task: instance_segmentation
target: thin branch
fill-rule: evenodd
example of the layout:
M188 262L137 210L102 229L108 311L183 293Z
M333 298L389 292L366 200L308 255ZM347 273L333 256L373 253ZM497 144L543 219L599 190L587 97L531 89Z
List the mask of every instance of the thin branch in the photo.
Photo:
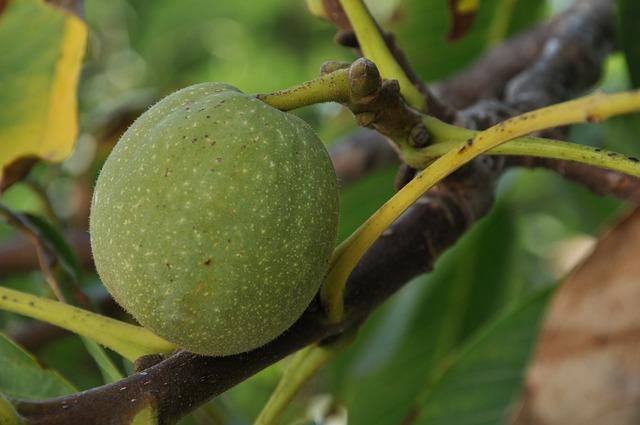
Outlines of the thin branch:
M91 339L116 352L133 362L139 357L149 354L160 353L169 353L175 350L175 345L154 334L146 328L129 324L60 302L3 287L0 287L0 309L50 323Z
M363 0L339 0L342 7L358 39L363 56L373 61L378 67L383 78L398 80L402 94L405 98L407 103L420 110L427 110L428 105L426 99L413 83L395 57L384 39L382 30L372 16Z
M181 351L160 363L114 384L103 386L63 398L37 402L23 401L17 403L18 410L26 418L40 424L101 423L126 423L131 415L150 404L157 405L162 424L171 423L208 399L227 390L267 366L312 343L342 332L360 322L376 307L414 276L430 269L433 259L453 243L468 226L488 210L492 199L486 197L485 188L493 188L493 174L486 171L472 176L459 176L451 189L442 188L415 205L397 222L389 233L373 246L351 276L346 298L349 313L340 324L328 325L318 303L314 302L297 322L286 332L274 341L252 352L228 357L204 357ZM468 192L470 187L483 189L476 195Z
M640 177L640 159L633 157L626 157L616 152L594 147L552 139L533 137L521 137L487 151L486 154L494 155L515 156L522 161L527 160L533 161L534 158L548 158L560 161L564 164L577 163L614 171L619 175L624 175ZM432 159L443 155L457 147L458 143L454 141L433 144L422 150L422 154L428 154ZM426 155L421 160L426 161ZM518 162L511 161L511 165Z
M613 21L611 0L587 0L576 2L564 12L554 17L548 22L541 24L506 41L488 52L472 65L446 80L431 87L434 94L443 101L458 109L468 108L482 99L501 99L505 98L506 84L520 74L536 75L540 78L545 78L545 72L538 72L541 66L549 71L550 60L541 60L541 54L558 57L558 65L572 66L570 58L573 52L585 56L597 53L590 65L595 65L602 51L609 51L601 43L613 44L614 39L612 35ZM559 82L559 87L571 83L570 78ZM589 68L593 72L599 72L599 66L594 66ZM584 49L585 42L591 43L592 49ZM579 71L572 75L585 78ZM581 66L580 71L590 71ZM577 86L585 87L578 82ZM534 70L533 63L538 69ZM567 99L561 96L560 100Z
M417 74L411 66L408 59L396 42L393 34L383 31L378 25L378 31L382 36L387 48L401 69L403 73L408 79L421 93L428 107L429 114L446 121L451 121L454 111L446 104L442 102L438 96L434 96L424 82L419 78ZM336 40L339 44L356 49L362 55L361 47L344 10L340 3L340 0L322 0L324 8L328 17L338 29Z
M58 300L67 302L61 287L54 275L52 268L58 261L57 257L53 249L49 247L38 232L29 222L27 218L23 215L15 213L3 205L0 205L0 215L11 226L21 232L34 247L39 267L44 278Z
M22 235L2 241L0 244L0 276L4 276L31 270L38 268L38 264L36 260L36 249L30 241ZM65 238L73 249L80 263L87 268L93 268L90 250L88 234L86 229L72 229L64 233Z
M272 395L255 421L253 425L275 425L290 403L306 383L323 367L350 346L355 338L356 331L343 334L336 339L321 345L311 345L297 352L293 357Z
M355 132L331 145L329 151L338 179L340 186L344 187L362 178L368 174L376 170L398 164L399 160L397 152L380 133L366 129L362 129Z
M595 193L602 196L612 196L621 200L626 200L635 203L640 203L640 178L604 169L573 162L543 158L525 157L511 157L506 160L506 167L512 167L543 168L553 171L569 180L576 182L586 187Z
M574 100L555 104L523 114L497 124L472 136L466 141L458 142L455 146L434 161L376 211L346 240L335 251L321 291L321 299L331 321L338 321L343 315L342 297L347 278L362 256L399 215L418 199L428 190L452 172L484 153L512 139L552 127L588 121L601 121L611 116L640 110L640 90L607 95L600 92ZM617 166L638 176L640 172L637 158L629 159L616 155L612 157L592 149L583 149L578 157L586 156L584 150L595 156L594 160L613 168ZM551 141L542 143L528 143L533 147L543 147L550 151ZM560 150L557 142L554 146L556 152Z

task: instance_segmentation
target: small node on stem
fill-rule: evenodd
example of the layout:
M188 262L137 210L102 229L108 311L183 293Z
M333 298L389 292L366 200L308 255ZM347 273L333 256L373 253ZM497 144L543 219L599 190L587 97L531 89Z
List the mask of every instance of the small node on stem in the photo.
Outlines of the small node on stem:
M423 148L429 145L430 139L430 135L424 123L417 123L411 130L409 138L409 142L412 147L419 148Z
M365 4L363 0L338 0L341 5L358 40L360 48L364 56L375 62L380 70L381 75L385 78L398 80L399 84L402 88L402 95L411 106L420 110L427 110L427 104L426 99L420 91L412 82L395 58L386 43L378 25Z
M351 98L352 102L359 103L365 103L369 102L375 98L379 92L382 82L378 69L374 63L365 58L361 58L353 62L349 69L349 82Z
M329 320L335 323L343 319L344 309L344 292L347 279L364 254L385 230L414 202L424 193L448 175L473 159L511 140L533 132L564 125L584 122L590 117L605 119L612 116L640 110L640 90L607 95L599 93L529 112L505 121L479 133L472 133L456 130L456 134L464 134L464 138L457 141L455 146L433 162L391 198L334 251L329 271L321 289L321 299ZM610 164L617 167L638 165L634 160L627 160L626 163ZM551 146L543 145L541 150L550 151ZM445 126L440 126L439 132L445 130Z
M134 368L136 372L140 372L153 366L163 361L166 358L161 354L155 353L153 354L144 355L138 358L134 362Z
M400 96L400 85L398 81L396 80L384 80L382 83L382 88L380 89L386 91L388 96L393 97Z
M332 101L341 103L352 111L359 125L375 129L384 135L400 149L407 148L421 148L430 144L431 140L429 133L430 129L421 123L425 116L415 109L407 105L400 92L400 83L396 80L382 80L376 64L365 58L360 58L347 68L338 62L331 62L324 65L319 78L292 87L267 94L258 94L257 98L278 109L286 111L317 103Z

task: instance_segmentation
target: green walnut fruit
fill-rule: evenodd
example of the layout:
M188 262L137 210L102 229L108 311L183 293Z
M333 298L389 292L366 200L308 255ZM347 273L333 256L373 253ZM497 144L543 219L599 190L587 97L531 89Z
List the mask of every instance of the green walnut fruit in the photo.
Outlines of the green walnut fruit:
M294 115L282 112L226 84L204 83L185 88L165 98L141 115L122 137L107 160L96 183L90 218L91 243L97 270L113 297L143 325L185 350L208 355L231 355L259 347L281 334L301 315L316 293L326 272L335 241L338 215L338 193L335 173L325 148L309 126Z

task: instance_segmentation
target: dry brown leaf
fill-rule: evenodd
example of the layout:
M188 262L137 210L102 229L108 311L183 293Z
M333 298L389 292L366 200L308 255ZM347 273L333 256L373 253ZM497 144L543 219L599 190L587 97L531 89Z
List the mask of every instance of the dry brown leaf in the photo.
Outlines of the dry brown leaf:
M449 41L454 41L463 37L469 32L473 24L477 12L479 8L479 0L449 0L448 5L449 3L450 18L451 22L447 39Z
M527 374L524 396L512 425L640 425L640 207L618 223L601 238L592 254L576 268L554 297L549 308L537 350Z

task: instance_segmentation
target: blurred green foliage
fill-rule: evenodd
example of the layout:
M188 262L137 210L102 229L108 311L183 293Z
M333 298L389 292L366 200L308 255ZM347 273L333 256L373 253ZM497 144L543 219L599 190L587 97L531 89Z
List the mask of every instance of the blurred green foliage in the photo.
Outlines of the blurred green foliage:
M0 332L0 365L3 371L11 370L10 374L5 372L0 375L0 392L11 397L33 399L42 399L61 396L73 393L77 390L58 373L54 371L43 370L36 360L26 354L8 338Z
M471 361L486 354L481 341L503 325L507 312L524 302L520 311L530 324L538 318L543 306L525 301L550 283L557 282L567 270L562 243L578 236L595 235L625 206L613 199L601 198L549 172L516 170L502 178L495 209L436 263L434 272L409 284L371 317L360 332L357 342L312 382L295 402L289 419L309 416L320 400L317 396L329 394L333 403L345 406L353 424L399 423L436 380L445 378L448 362L461 356L471 360L459 367L475 367ZM124 109L139 110L168 92L193 83L209 80L228 82L247 92L272 91L315 77L322 61L354 59L353 53L333 43L334 27L309 16L302 1L272 0L257 1L155 0L86 0L85 13L91 31L88 57L83 73L80 90L82 132L74 155L62 165L39 165L29 177L51 200L51 205L27 184L18 184L2 196L0 201L15 209L47 216L51 209L64 228L86 227L87 204L95 174L114 141L100 137L100 126ZM393 2L395 10L382 0L370 1L385 26L397 32L397 39L422 77L428 80L442 79L463 68L488 48L496 10L504 3L499 0L484 0L470 34L454 44L445 42L448 26L446 0L405 0ZM342 240L393 193L394 169L383 169L342 191L340 236ZM228 392L211 405L231 423L250 424L268 397L283 369L282 364L273 366ZM77 337L67 337L37 353L41 362L62 372L77 388L84 389L101 384L103 379ZM640 123L637 117L620 117L603 124L577 126L571 132L570 140L638 155L640 148L635 142ZM328 144L356 127L351 117L335 105L320 105L300 111ZM508 18L507 34L515 34L556 11L559 3L521 0ZM7 276L0 271L0 284L40 294L47 294L40 274L29 272ZM606 90L620 90L630 87L622 55L613 56L600 86ZM533 343L535 324L514 330L522 338L521 349L510 358L520 361ZM508 357L512 339L494 337L490 345ZM15 330L24 320L11 315L3 315L6 330ZM494 391L496 383L481 380L472 385L475 392ZM0 223L0 243L9 243L16 234ZM96 291L95 275L85 284ZM191 418L184 423L200 423Z
M501 19L506 19L506 33L502 36L508 36L523 30L541 19L546 8L546 2L537 0L517 0L512 11L504 16L496 12L505 6L508 1L498 0L483 0L468 34L453 44L446 41L450 21L445 0L406 0L401 3L396 19L391 22L391 28L397 33L398 41L408 56L419 75L427 81L444 79L479 57L494 42L491 38L496 26L502 25Z

